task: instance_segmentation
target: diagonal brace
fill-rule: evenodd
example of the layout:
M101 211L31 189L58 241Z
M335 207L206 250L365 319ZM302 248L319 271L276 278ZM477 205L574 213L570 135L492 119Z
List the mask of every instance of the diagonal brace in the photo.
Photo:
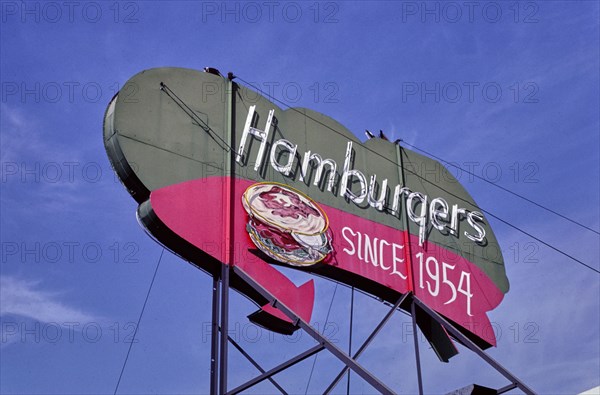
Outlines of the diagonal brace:
M231 395L236 394L245 390L261 382L266 379L271 379L271 375L272 376L294 365L319 352L325 348L323 345L319 344L289 360L262 374L230 391L225 395Z
M263 374L266 372L260 365L257 361L252 358L235 340L228 335L227 337L229 341L248 361L258 370ZM282 394L287 395L287 393L272 377L266 377ZM219 332L221 329L219 326Z
M266 289L258 283L238 266L234 266L233 269L236 275L237 275L272 304L272 305L280 310L307 333L350 368L382 394L391 395L395 393L388 387L334 344L328 340L313 327L296 314L288 307L279 301Z
M405 300L410 294L410 292L405 293L388 312L361 346L353 356L352 358L356 360L364 351L368 347L372 341L386 324L392 316L395 311L400 307ZM324 394L329 394L335 387L344 375L348 370L348 366L345 366L339 373L333 381L327 388L324 392Z
M465 335L458 330L444 318L421 301L415 296L413 300L420 308L428 314L441 325L446 328L446 330L470 349L477 354L490 365L512 383L517 385L519 389L520 389L528 395L535 395L535 392L485 352Z

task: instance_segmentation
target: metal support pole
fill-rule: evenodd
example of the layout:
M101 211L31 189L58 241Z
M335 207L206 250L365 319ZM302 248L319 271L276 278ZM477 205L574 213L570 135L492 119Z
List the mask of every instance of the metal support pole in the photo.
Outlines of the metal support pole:
M222 394L226 393L227 389L227 371L228 353L227 351L228 341L227 337L228 331L229 285L229 266L224 264L222 266L221 279L222 283L221 298L221 321L220 352L219 387L219 393Z
M221 329L220 346L219 394L223 394L227 393L228 331L229 295L230 269L234 264L234 250L235 242L234 237L235 209L234 205L235 187L235 167L234 154L231 148L227 152L227 158L224 171L225 175L228 176L226 187L226 199L223 216L224 220L224 245L225 251L223 264L221 266L221 308L220 325ZM228 116L226 130L226 136L230 147L235 146L234 120L235 114L235 99L233 91L234 85L230 79L226 83L228 99Z
M466 336L457 329L440 315L425 304L415 297L414 302L424 311L428 314L441 325L453 336L478 355L512 383L517 385L519 389L529 395L535 395L535 392L485 352Z
M350 320L349 341L348 351L348 355L352 355L352 345L353 325L353 321L354 299L354 287L352 287L351 292L351 303ZM351 394L350 393L350 387L351 373L352 372L348 371L347 380L347 395Z
M393 391L354 360L338 347L322 335L313 327L296 314L288 307L279 301L265 288L258 283L250 276L236 265L233 269L238 276L255 290L268 300L271 304L282 312L309 335L326 348L335 356L357 373L361 377L381 393L391 395L395 393Z
M416 292L415 287L415 281L414 274L412 266L412 252L410 240L410 224L408 216L408 209L405 203L405 207L404 214L400 217L404 216L405 238L406 245L405 252L405 258L409 285L408 286L408 290L414 293ZM399 171L400 184L402 187L406 187L406 181L404 171L404 167L402 153L402 147L398 144L396 144L396 152L397 160L400 166Z
M410 230L408 216L408 207L405 207L404 219L404 223L406 230L406 251L405 249L406 264L409 271L409 290L416 293L414 273L412 266L412 254L410 240ZM421 368L418 341L418 337L415 312L414 299L411 302L411 307L412 323L414 340L417 375L419 390L419 394L423 395L423 389ZM400 165L399 173L402 187L406 186L402 153L402 148L398 143L396 146L396 151L397 159Z
M211 344L210 390L210 395L218 395L218 368L219 326L219 304L220 284L218 276L214 274L213 279L212 306Z
M417 373L419 392L420 395L423 395L423 391L422 374L421 369L420 356L418 340L418 335L416 321L416 309L415 307L414 296L411 302L411 311L412 321L413 333L415 352Z

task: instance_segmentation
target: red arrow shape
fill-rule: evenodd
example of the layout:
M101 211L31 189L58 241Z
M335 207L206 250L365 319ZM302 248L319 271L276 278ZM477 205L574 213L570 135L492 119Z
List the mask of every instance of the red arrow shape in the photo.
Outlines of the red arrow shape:
M233 264L241 267L246 273L304 320L310 322L314 301L314 282L311 280L299 287L274 267L262 260L259 254L253 253L256 249L246 231L247 216L241 204L241 197L245 188L235 186L234 199L240 204L234 204L235 209L233 226L234 250L231 254L227 254L228 243L224 240L225 212L223 194L231 180L226 177L204 178L173 185L156 190L151 193L150 202L154 213L169 229L196 247L227 265L226 256L233 256ZM269 329L282 333L292 333L296 328L291 324L291 320L280 311L269 305L265 305L257 312L248 316L252 321ZM201 267L203 262L194 262Z

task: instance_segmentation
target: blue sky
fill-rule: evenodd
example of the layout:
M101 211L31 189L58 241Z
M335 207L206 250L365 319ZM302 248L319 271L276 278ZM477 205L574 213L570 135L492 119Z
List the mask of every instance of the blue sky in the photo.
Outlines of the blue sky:
M212 66L251 81L292 106L306 107L328 114L362 138L364 129L379 130L458 164L486 178L598 230L600 226L599 5L596 1L496 2L294 2L96 2L0 2L1 153L0 394L112 394L161 250L135 222L136 204L114 176L104 150L101 133L104 109L116 90L138 71L159 66L198 68ZM573 394L600 385L600 276L498 221L491 221L505 258L512 289L491 316L499 341L490 354L540 394ZM210 347L209 338L211 279L167 251L164 255L118 393L123 394L189 394L208 392ZM533 206L467 174L457 174L480 206L598 269L600 244L598 235ZM398 313L359 361L398 393L415 394L417 387L409 317ZM234 292L230 319L234 337L267 369L313 345L306 334L286 339L250 325L244 317L256 307ZM423 340L421 348L426 393L443 393L473 383L500 388L507 381L465 349L447 365L440 363ZM342 347L348 346L349 289L317 278L314 322ZM354 349L386 313L385 305L359 294L355 307ZM318 357L307 393L321 393L342 364L323 351ZM275 378L291 393L305 393L313 357ZM258 374L234 349L230 350L230 388ZM352 374L351 393L374 393L367 383ZM251 393L276 393L273 386L264 382ZM286 270L298 284L307 277Z

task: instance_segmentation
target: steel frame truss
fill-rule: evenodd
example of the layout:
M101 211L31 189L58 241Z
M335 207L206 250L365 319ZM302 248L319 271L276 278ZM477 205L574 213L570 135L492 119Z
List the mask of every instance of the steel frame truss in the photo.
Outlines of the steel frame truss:
M396 393L356 361L395 313L406 302L410 302L410 306L413 323L413 333L415 341L415 352L419 393L423 395L423 388L415 316L415 309L418 307L446 329L449 333L510 381L510 384L497 390L498 395L513 389L518 388L528 395L535 392L485 352L444 318L421 301L410 292L402 295L386 314L355 353L351 356L323 336L318 330L302 319L240 268L222 264L221 274L213 277L212 329L211 340L211 364L210 395L232 395L237 394L265 380L269 380L282 394L287 394L283 387L274 380L273 376L326 349L346 365L325 390L323 394L329 394L350 369L370 384L374 389L383 394L394 394ZM234 273L281 311L298 326L317 341L316 345L269 370L263 368L236 342L227 333L228 324L229 286L230 269ZM227 390L227 369L228 357L227 346L228 342L232 344L261 374L231 390Z

